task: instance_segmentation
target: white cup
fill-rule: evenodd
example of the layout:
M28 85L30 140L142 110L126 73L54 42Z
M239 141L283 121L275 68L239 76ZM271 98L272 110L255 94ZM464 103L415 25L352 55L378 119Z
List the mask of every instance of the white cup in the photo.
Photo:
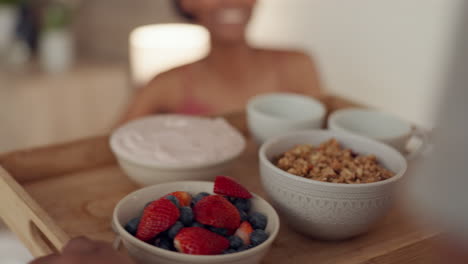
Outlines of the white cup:
M248 101L247 108L247 118L249 129L255 141L259 144L261 144L270 138L285 133L300 130L322 128L326 112L325 106L319 101L307 96L289 93L272 93L257 96Z
M410 123L386 113L374 110L360 109L342 109L331 114L328 120L328 126L330 130L347 132L364 136L378 140L393 147L405 155L407 159L413 159L419 155L427 145L428 141L428 136L424 131L411 125ZM409 142L414 138L419 139L419 145L411 150L408 149Z

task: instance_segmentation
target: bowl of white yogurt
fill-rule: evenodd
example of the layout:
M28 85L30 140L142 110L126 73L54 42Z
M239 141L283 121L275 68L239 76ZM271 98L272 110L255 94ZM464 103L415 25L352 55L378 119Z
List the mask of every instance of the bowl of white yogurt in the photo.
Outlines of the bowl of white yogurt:
M240 156L246 146L246 141L239 131L238 131L222 118L206 118L171 114L169 115L157 115L136 120L128 123L114 131L110 138L110 146L120 166L130 179L140 185L147 186L166 182L190 180L211 180L216 176L224 173L236 158Z

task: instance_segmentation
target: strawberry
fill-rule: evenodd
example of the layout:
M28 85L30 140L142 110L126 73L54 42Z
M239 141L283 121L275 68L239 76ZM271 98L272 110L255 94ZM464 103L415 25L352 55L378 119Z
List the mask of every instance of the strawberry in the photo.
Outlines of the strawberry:
M229 240L224 237L207 230L203 228L197 227L183 228L177 235L174 240L174 245L177 250L182 253L196 255L214 255L221 254L224 250L228 249L230 244Z
M233 197L240 198L248 199L252 197L251 193L244 187L234 180L233 178L225 176L217 176L215 180L214 188L214 192L217 194Z
M192 196L188 193L187 192L178 191L169 194L165 196L167 196L171 195L176 197L179 201L180 206L183 207L190 206L192 200Z
M237 230L235 234L235 235L239 237L243 240L245 246L246 245L250 245L250 237L253 231L254 231L251 225L248 221L244 221Z
M139 224L137 232L136 237L144 241L148 241L150 240L162 232L163 232L173 226L179 218L180 214L179 210L172 202L167 199L163 199L157 200L153 202L145 208Z
M207 225L219 228L233 229L237 229L240 224L240 214L236 207L225 198L221 196L217 195L211 195L204 198L197 203L194 207L193 211L197 222Z

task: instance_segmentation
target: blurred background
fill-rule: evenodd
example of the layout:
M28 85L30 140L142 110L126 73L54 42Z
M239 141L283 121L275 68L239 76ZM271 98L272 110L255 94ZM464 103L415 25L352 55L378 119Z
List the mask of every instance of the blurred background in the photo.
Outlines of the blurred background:
M141 0L136 3L128 0L96 0L92 1L70 0L0 0L0 120L0 152L103 133L110 128L124 108L135 85L131 74L129 40L131 31L142 25L162 23L181 22L168 0ZM431 128L433 105L438 97L441 77L446 64L460 0L415 0L411 1L359 0L346 1L332 0L261 0L250 28L249 37L250 41L260 46L301 48L311 54L318 62L325 86L328 91L361 103L389 111L427 128ZM164 51L156 51L156 57Z
M126 106L132 92L147 80L149 74L163 71L204 55L209 47L205 46L203 31L187 40L185 61L171 51L171 45L155 45L157 32L150 30L133 31L143 25L183 22L175 13L169 0L92 0L0 0L0 153L106 133L111 129ZM254 20L249 29L249 42L259 46L303 49L317 60L326 91L354 101L390 112L428 129L432 129L435 106L443 88L441 84L448 61L461 0L348 0L264 0L259 3ZM4 247L0 243L0 255L4 256Z

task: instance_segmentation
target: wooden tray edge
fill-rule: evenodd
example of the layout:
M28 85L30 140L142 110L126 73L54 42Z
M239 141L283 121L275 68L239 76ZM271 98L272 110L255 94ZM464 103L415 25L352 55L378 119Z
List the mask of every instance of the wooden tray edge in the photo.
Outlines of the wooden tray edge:
M116 162L108 144L108 140L109 136L96 136L98 137L89 138L66 143L13 152L0 155L0 165L13 176L15 180L21 184L28 182L51 177L58 176L86 169L112 164Z
M48 215L32 198L0 165L0 201L0 216L5 223L19 238L35 257L39 257L53 253L57 253L65 244L70 239L54 222Z

